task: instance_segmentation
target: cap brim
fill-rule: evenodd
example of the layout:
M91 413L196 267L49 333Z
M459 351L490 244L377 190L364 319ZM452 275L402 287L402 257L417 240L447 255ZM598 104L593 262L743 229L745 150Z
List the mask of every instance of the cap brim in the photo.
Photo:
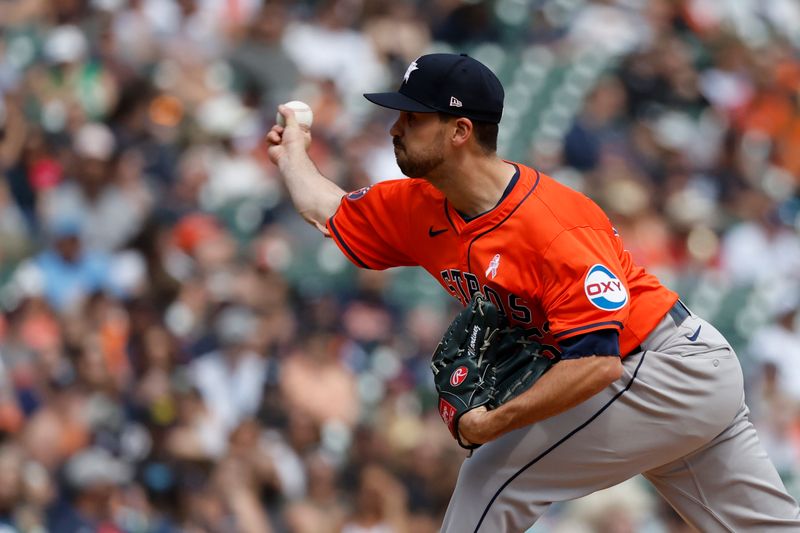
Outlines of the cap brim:
M373 103L386 108L402 111L424 113L429 113L438 112L434 108L427 106L409 97L397 92L387 92L383 93L374 93L364 94L364 97Z

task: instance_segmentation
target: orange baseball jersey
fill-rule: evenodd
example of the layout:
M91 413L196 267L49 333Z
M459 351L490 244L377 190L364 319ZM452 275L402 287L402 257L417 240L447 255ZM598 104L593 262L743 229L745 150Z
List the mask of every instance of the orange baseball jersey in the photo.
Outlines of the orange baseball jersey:
M640 344L679 298L654 277L635 264L604 212L590 199L531 168L516 164L517 172L496 207L476 217L465 219L452 207L442 193L424 179L404 179L382 182L346 195L326 225L338 246L355 265L372 269L418 265L426 269L453 296L466 305L475 291L481 291L512 324L528 328L545 345L557 351L560 340L608 328L619 332L620 354L627 354Z

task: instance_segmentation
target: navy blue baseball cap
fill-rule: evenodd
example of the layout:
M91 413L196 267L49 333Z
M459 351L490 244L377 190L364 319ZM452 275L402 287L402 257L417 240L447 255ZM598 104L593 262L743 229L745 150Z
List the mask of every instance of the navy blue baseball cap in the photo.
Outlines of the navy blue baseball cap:
M491 70L479 61L464 54L454 54L437 53L422 56L411 63L405 73L403 81L397 92L363 94L368 100L382 107L403 111L424 113L439 112L483 122L499 123L502 117L504 92L501 82Z

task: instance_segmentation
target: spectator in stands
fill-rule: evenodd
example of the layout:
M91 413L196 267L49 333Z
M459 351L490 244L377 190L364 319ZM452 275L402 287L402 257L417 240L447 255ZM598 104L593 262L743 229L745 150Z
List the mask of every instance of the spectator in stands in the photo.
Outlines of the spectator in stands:
M117 249L124 245L140 230L151 207L151 199L141 183L141 175L128 175L132 169L118 167L135 163L129 159L116 160L116 142L112 132L106 125L99 123L88 123L81 126L75 135L73 146L76 159L72 168L72 178L64 181L56 187L48 190L42 200L42 211L45 222L67 219L79 221L83 245L93 249L109 252ZM126 179L121 181L116 178L119 171Z
M219 344L219 349L202 355L192 363L190 369L192 383L200 393L206 407L224 430L226 436L246 418L255 415L261 401L261 396L266 378L266 362L263 356L253 351L251 347L256 331L256 318L250 310L235 305L221 311L215 322L214 334Z

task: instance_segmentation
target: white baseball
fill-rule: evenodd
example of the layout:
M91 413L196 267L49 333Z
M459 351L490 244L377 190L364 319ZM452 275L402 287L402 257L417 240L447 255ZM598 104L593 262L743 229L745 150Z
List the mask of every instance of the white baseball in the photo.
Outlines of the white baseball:
M293 110L296 118L299 124L310 128L313 122L313 112L309 105L298 100L292 101L282 104ZM279 111L276 115L276 123L280 126L285 126L285 120Z

